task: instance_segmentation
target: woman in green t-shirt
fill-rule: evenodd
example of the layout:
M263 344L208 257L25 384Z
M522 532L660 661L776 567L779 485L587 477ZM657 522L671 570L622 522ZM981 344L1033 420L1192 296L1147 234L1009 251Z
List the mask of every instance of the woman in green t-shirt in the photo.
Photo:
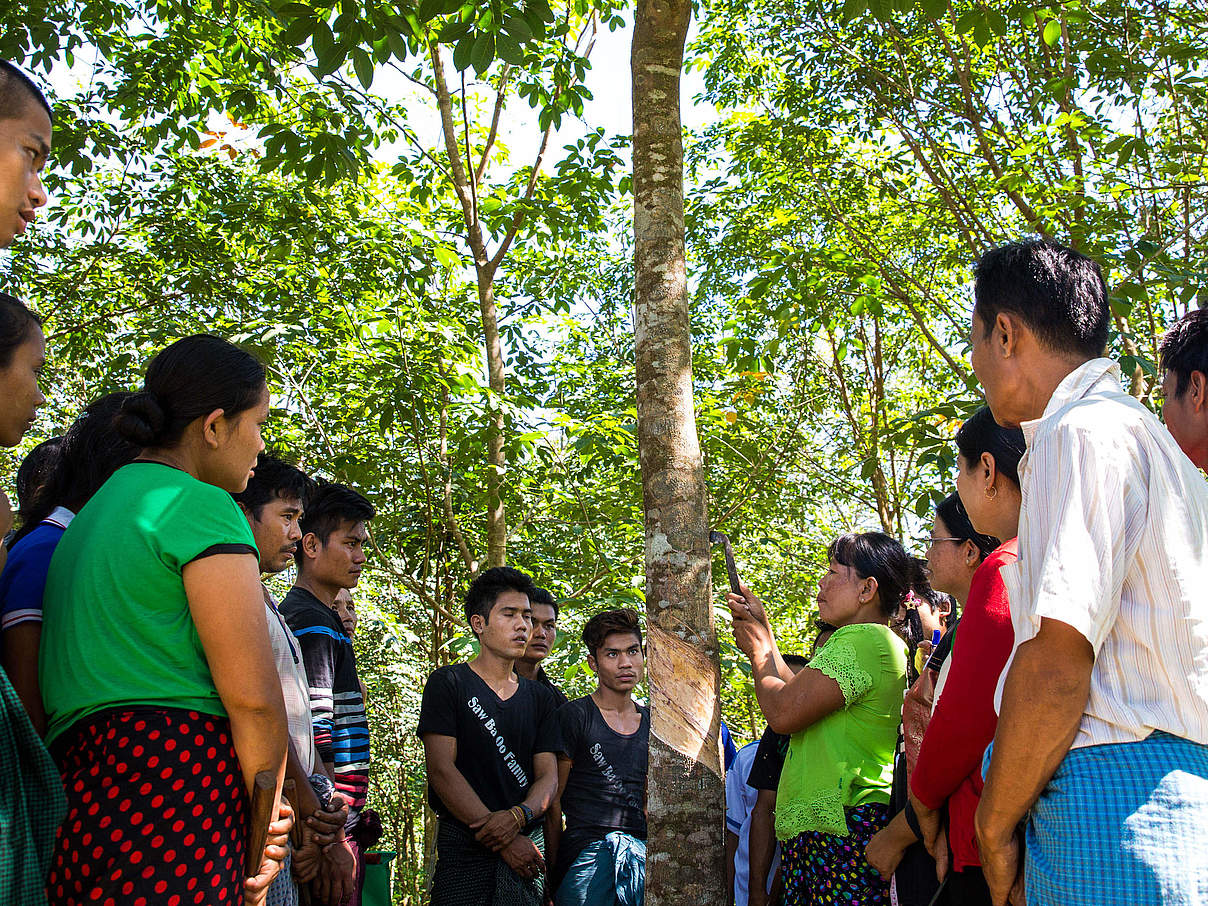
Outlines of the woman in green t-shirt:
M918 578L918 567L899 542L880 532L842 535L829 546L827 573L819 580L818 618L838 627L825 647L796 675L782 659L761 602L747 589L728 596L736 642L752 662L758 703L773 731L792 735L777 794L776 835L782 842L782 868L787 906L818 906L841 903L888 904L888 887L863 856L868 839L887 823L894 750L906 681L907 647L887 626Z
M149 365L143 390L127 398L113 425L142 450L137 460L119 469L80 510L62 536L51 560L43 602L44 620L39 671L48 724L47 739L59 765L68 802L46 888L51 904L260 902L285 853L275 846L267 848L256 878L244 877L249 791L258 772L273 772L280 790L286 747L286 716L267 632L256 550L249 525L230 495L244 489L262 448L260 428L269 413L269 398L263 365L220 338L198 335L180 340L159 353ZM274 828L274 844L288 825L288 815Z

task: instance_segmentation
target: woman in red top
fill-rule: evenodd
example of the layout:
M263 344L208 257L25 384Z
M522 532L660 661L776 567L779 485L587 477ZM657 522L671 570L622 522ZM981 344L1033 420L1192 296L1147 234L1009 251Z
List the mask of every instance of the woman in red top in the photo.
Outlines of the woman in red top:
M972 575L964 610L944 677L910 782L910 802L942 877L947 867L948 853L939 832L942 809L947 806L948 838L952 859L946 902L971 906L992 903L983 877L973 822L983 785L981 767L984 751L994 737L997 719L993 701L997 680L1011 652L1014 638L1006 590L998 571L1016 560L1016 538L1020 504L1018 464L1025 448L1021 430L1000 427L985 406L968 419L957 434L959 502L976 532L1007 540L985 558ZM936 531L927 559L938 588L949 570L957 577L970 561L969 543L945 538L941 513L937 510Z

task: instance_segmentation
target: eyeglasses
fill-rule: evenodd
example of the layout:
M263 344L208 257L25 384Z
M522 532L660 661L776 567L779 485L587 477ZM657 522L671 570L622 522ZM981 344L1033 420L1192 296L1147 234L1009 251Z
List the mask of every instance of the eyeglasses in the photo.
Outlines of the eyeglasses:
M923 536L915 539L920 546L931 546L939 543L946 542L962 543L969 539L954 537L943 537Z

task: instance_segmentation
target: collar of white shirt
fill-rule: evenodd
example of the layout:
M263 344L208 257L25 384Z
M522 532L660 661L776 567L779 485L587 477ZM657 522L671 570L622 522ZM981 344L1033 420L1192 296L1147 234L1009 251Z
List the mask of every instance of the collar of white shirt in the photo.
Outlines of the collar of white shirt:
M1042 422L1058 413L1068 405L1087 396L1106 375L1114 378L1118 385L1120 374L1119 366L1109 358L1101 357L1087 361L1069 373L1058 385L1051 396L1040 418L1022 422L1020 426L1027 446L1031 446L1034 435Z

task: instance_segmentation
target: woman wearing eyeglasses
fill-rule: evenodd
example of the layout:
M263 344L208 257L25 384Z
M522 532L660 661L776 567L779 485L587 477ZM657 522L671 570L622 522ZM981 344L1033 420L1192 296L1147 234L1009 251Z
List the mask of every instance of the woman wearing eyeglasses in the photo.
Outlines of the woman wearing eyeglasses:
M984 536L1006 539L971 570L981 553L976 542L959 536L939 509L927 559L937 588L952 583L971 571L963 613L951 654L936 691L936 702L910 780L910 805L942 875L946 870L951 849L951 870L943 902L973 906L992 902L983 876L973 822L983 786L981 768L984 751L993 738L998 718L993 703L997 680L1011 652L1014 639L1006 590L999 571L1017 560L1016 537L1021 499L1017 469L1025 447L1021 430L1000 427L985 406L968 419L957 434L958 460L958 501L974 531ZM947 846L940 834L941 814L947 808ZM950 509L951 521L958 521L957 509Z

